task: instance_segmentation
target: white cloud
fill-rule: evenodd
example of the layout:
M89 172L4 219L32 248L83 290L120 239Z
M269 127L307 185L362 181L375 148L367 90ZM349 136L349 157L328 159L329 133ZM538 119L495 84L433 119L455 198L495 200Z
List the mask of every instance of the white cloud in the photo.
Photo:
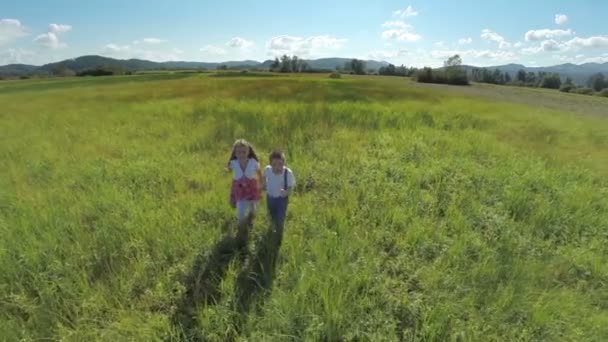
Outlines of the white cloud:
M497 50L499 51L470 49L468 50L437 50L431 51L431 57L437 59L446 59L454 55L458 54L463 58L468 57L478 59L484 59L496 61L512 61L520 59L515 53L507 51Z
M200 49L200 51L206 54L211 55L224 55L226 54L226 50L220 47L215 46L211 45L206 45L206 46Z
M507 49L511 48L512 44L506 41L501 41L499 44L499 49Z
M571 57L564 55L560 55L554 54L556 55L552 55L552 58L559 61L563 62L567 62L572 59L571 58Z
M567 15L563 14L556 14L555 17L555 23L559 25L562 25L568 22L568 18Z
M132 45L147 44L159 44L168 42L168 41L163 39L157 38L144 38L141 40L137 40L133 41Z
M286 35L272 37L267 45L268 51L268 55L273 56L279 56L284 54L291 55L296 55L300 57L321 56L333 50L337 50L343 47L348 40L327 35L315 36L306 38Z
M543 51L558 51L562 49L563 47L563 45L556 41L551 39L552 40L548 40L541 42L541 47Z
M392 39L400 41L416 42L422 38L421 36L415 33L410 31L410 29L406 28L399 28L397 29L393 29L385 30L382 34L382 38L387 39Z
M447 47L446 46L445 42L441 41L439 41L435 43L434 46L441 48Z
M570 49L574 49L574 50L582 48L608 48L608 36L591 36L593 37L584 38L576 37L566 42L565 45Z
M388 21L382 24L382 27L401 28L411 28L411 25L410 25L405 22L401 20L397 20L399 21Z
M33 41L44 47L55 49L66 47L67 45L59 40L59 38L56 33L50 32L48 32L37 36Z
M52 49L57 49L66 47L67 45L66 43L61 41L60 36L62 34L72 30L72 26L68 25L60 24L50 24L48 32L43 34L38 35L33 41L44 47Z
M521 42L517 42L513 44L513 47L516 48L520 48L523 44Z
M480 35L482 39L499 43L505 41L504 37L493 31L488 29L483 29L481 35Z
M410 53L406 50L402 49L403 50L389 51L373 51L368 54L369 59L386 59L406 56Z
M5 51L0 53L0 65L13 64L32 64L32 57L35 56L33 52L22 49L18 49L10 48Z
M254 42L245 39L237 36L237 37L232 38L231 40L226 43L227 46L235 48L248 49L254 46Z
M494 42L498 43L499 47L499 49L507 49L511 48L512 44L505 39L505 38L496 32L493 31L489 29L483 29L481 34L480 37L485 40Z
M50 24L49 27L49 32L56 33L54 34L59 34L67 32L72 30L72 26L71 25L55 24Z
M417 11L413 9L411 5L407 5L409 6L406 8L401 10L397 10L393 12L393 15L401 18L417 16L418 14L418 12Z
M539 53L542 49L539 45L538 47L529 47L521 49L521 53L525 55L531 55Z
M120 45L114 44L108 44L104 47L105 51L112 52L118 52L131 51L131 47L128 45L118 46Z
M525 41L539 41L551 39L556 39L572 35L573 33L571 29L565 30L557 29L553 30L549 29L542 29L538 30L529 30L525 35Z
M28 34L27 29L23 26L19 20L13 19L0 19L0 46L10 43L15 40L19 38Z
M582 61L584 63L608 63L608 55L602 55L604 56L591 57L587 58Z
M166 40L165 40L157 38L146 38L142 39L143 42L149 44L158 44L163 43L168 41Z
M466 37L468 38L462 38L458 40L458 43L462 45L469 44L473 43L472 42L472 38L470 37Z

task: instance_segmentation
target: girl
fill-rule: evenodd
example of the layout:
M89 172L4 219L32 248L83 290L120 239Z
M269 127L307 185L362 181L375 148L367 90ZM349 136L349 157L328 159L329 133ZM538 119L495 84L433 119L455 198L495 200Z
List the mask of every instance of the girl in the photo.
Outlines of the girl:
M265 183L267 194L267 206L272 220L276 227L278 235L278 241L280 245L282 237L284 223L286 216L289 196L295 184L295 178L292 170L285 166L286 159L285 154L281 151L273 151L270 155L270 165L266 166L265 171Z
M262 177L257 155L250 143L243 139L239 139L234 142L232 153L226 171L233 171L234 176L233 179L231 193L231 204L238 209L238 217L239 223L244 223L246 218L253 219L256 213L259 200L261 199L261 188L260 184Z

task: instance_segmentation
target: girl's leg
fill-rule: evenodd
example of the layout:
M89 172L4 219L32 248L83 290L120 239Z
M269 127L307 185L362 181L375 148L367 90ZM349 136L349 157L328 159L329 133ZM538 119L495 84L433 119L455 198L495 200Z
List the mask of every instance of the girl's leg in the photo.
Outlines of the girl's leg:
M251 216L253 217L257 214L257 210L259 205L259 201L249 201L249 208Z
M250 201L240 200L236 202L237 206L237 215L239 223L245 222L244 221L246 217L246 213L248 206L248 202Z

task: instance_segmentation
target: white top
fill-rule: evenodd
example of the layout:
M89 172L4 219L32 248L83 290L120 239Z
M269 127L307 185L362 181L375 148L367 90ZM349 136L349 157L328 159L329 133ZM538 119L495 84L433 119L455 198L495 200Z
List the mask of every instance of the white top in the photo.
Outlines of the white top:
M251 179L256 178L256 172L260 167L258 162L254 158L249 158L247 162L247 166L246 166L244 174L246 177ZM235 181L243 177L243 171L238 160L230 160L230 167L233 171Z
M268 196L273 197L280 197L280 193L281 189L287 190L284 184L284 176L283 172L276 174L272 171L272 167L269 165L265 167L264 173L266 181L266 189ZM296 184L294 175L292 171L288 168L284 166L284 172L287 172L287 188L292 188Z

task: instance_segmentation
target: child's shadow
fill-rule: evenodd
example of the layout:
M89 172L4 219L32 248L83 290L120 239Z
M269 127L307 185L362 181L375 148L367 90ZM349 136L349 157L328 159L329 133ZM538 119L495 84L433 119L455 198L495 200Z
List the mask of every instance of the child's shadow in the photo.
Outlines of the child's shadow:
M225 276L228 267L231 261L238 255L245 259L247 252L247 246L250 228L252 227L252 219L250 216L245 223L238 225L238 231L236 236L226 235L215 245L210 253L201 252L196 258L191 269L184 281L185 289L184 293L178 304L172 319L173 323L182 333L183 340L194 341L202 340L197 319L198 308L202 305L216 305L220 300L221 294L219 290L219 286ZM224 224L224 230L229 232L233 223L227 220Z
M282 237L278 230L275 230L275 226L271 224L265 233L260 236L255 245L256 249L255 253L250 257L248 265L241 270L237 277L235 294L236 298L235 303L239 312L243 315L249 312L251 305L259 295L269 295L272 288L272 285L275 274L277 258L279 253Z

